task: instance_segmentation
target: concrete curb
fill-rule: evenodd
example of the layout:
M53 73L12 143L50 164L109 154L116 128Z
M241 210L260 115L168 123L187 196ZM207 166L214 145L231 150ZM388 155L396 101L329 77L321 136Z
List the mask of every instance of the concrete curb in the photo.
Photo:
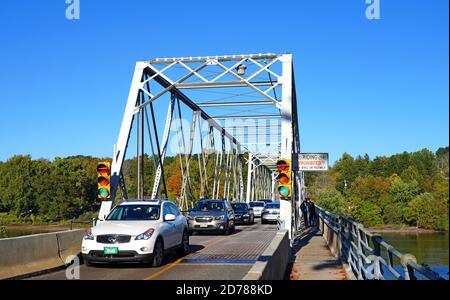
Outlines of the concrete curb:
M77 256L80 252L81 242L84 230L75 230L71 231L59 232L32 235L14 238L0 239L0 279L4 279L20 277L25 275L52 269L64 266L68 256L73 255Z
M277 232L274 238L270 244L265 250L258 260L243 278L243 280L283 280L290 258L290 245L288 237L288 230L282 230Z

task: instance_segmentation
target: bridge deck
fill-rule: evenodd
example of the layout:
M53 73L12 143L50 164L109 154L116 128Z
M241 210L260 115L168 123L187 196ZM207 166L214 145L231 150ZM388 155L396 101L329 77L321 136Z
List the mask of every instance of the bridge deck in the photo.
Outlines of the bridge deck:
M340 261L334 257L331 253L318 229L316 228L311 228L304 233L304 235L293 245L293 253L295 253L295 262L293 263L291 275L291 280L345 280L346 278L345 272Z
M261 225L258 220L254 225L244 225L236 227L236 233L228 236L208 234L195 235L190 237L190 253L181 258L174 253L168 253L167 258L162 267L154 268L128 264L106 265L98 265L94 267L87 267L83 264L80 268L80 279L85 280L118 280L122 279L129 280L162 280L239 280L243 278L273 239L277 231L276 225ZM31 278L39 280L66 280L65 270L63 270Z

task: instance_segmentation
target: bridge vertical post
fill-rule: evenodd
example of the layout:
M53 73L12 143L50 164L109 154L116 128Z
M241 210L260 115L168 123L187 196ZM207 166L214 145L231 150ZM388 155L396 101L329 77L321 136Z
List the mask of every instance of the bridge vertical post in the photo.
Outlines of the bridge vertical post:
M248 203L251 201L252 185L253 167L253 156L251 152L249 152L248 163L247 185L246 200L247 204Z
M116 144L116 151L114 154L113 161L111 167L111 193L110 200L102 202L98 216L99 220L104 220L106 216L110 211L116 196L119 185L122 167L126 152L134 117L136 113L135 109L139 94L140 89L142 88L144 84L142 80L146 63L142 62L137 62L135 68L124 114L119 134L118 140Z
M281 157L292 160L293 156L293 135L292 112L292 99L293 85L292 81L293 79L292 54L284 54L281 59L282 63L282 99L280 107L281 113ZM292 202L295 201L296 194L294 187L294 179L291 189L292 193L292 200L280 200L280 219L284 221L285 227L288 231L288 236L292 241ZM294 172L290 175L293 177Z

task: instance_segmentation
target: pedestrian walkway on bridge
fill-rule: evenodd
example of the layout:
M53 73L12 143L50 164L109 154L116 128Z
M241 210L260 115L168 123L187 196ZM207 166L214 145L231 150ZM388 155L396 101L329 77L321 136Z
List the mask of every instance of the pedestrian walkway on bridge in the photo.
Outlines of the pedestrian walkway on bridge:
M290 277L291 280L346 280L346 274L340 260L334 257L328 247L321 233L317 227L311 227L306 229L293 245L292 252L295 259L292 266L292 271Z

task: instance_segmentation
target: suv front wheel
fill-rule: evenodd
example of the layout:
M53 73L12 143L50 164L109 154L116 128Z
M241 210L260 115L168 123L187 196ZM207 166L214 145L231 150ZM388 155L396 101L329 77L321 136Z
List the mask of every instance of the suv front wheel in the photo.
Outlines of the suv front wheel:
M189 235L186 229L183 233L182 240L179 249L179 254L183 256L187 254L189 251Z
M164 256L164 246L162 241L159 237L156 241L154 248L153 254L152 267L160 267L162 264Z

